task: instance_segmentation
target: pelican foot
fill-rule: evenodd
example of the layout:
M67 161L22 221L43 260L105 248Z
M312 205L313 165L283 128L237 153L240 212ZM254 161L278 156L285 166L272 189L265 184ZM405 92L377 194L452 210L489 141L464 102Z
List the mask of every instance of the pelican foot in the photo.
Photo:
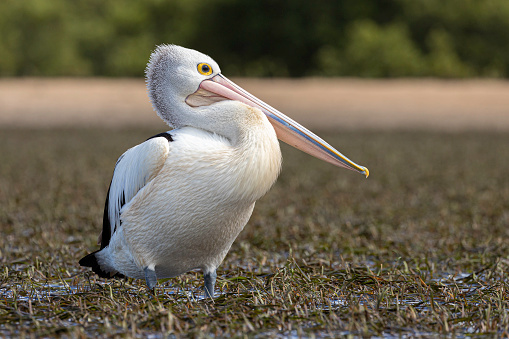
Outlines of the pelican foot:
M217 275L215 269L213 272L207 273L204 274L204 297L207 298L213 298L214 296L214 288L216 280Z
M154 289L157 284L157 277L155 271L153 267L147 267L144 269L146 282L148 288L153 291L154 291Z

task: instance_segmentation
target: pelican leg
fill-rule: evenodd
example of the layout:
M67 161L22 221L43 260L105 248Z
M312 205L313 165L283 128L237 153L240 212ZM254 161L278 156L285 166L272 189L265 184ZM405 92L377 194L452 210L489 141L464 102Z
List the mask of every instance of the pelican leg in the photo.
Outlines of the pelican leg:
M215 269L213 272L207 273L204 274L204 294L205 298L213 298L214 296L214 288L216 280L217 275Z
M150 267L148 266L144 269L146 282L148 288L153 291L157 283L157 277L155 272L154 267Z

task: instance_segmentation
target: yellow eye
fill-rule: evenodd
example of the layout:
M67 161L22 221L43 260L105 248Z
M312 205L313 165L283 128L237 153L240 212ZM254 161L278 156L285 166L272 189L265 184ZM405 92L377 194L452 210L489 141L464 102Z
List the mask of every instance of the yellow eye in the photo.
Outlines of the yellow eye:
M212 67L209 64L205 63L199 63L197 67L199 73L203 75L209 75L213 73Z

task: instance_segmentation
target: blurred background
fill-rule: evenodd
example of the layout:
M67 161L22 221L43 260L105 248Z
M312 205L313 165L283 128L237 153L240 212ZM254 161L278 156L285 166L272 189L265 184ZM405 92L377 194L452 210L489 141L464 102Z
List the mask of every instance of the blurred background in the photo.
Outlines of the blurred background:
M509 33L509 0L373 0L351 1L341 0L313 2L306 0L277 1L261 0L109 0L68 1L64 0L2 0L0 4L0 126L26 127L91 125L108 127L142 125L166 129L151 109L142 79L150 54L158 44L171 43L195 49L212 56L221 66L222 72L259 97L311 128L336 130L340 128L427 128L447 130L472 129L509 130Z
M358 1L328 0L317 2L306 0L277 1L265 0L109 0L68 1L64 0L2 0L0 6L0 76L142 76L148 57L156 44L173 43L199 50L214 57L222 66L223 73L233 76L293 77L312 76L386 77L429 77L452 78L479 77L507 78L509 74L509 2L505 0L365 0Z

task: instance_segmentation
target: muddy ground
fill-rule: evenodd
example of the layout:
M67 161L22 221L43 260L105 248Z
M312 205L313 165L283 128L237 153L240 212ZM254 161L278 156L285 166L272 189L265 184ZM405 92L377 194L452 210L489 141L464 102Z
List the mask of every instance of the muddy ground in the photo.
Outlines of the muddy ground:
M250 92L311 129L391 129L488 130L509 130L509 81L489 80L466 80L462 81L442 80L371 80L349 79L243 79L232 79ZM59 79L22 78L18 79L0 79L0 127L58 127L81 126L96 127L160 126L164 130L165 126L153 112L147 96L143 79L110 79L96 78L74 79L65 78Z

